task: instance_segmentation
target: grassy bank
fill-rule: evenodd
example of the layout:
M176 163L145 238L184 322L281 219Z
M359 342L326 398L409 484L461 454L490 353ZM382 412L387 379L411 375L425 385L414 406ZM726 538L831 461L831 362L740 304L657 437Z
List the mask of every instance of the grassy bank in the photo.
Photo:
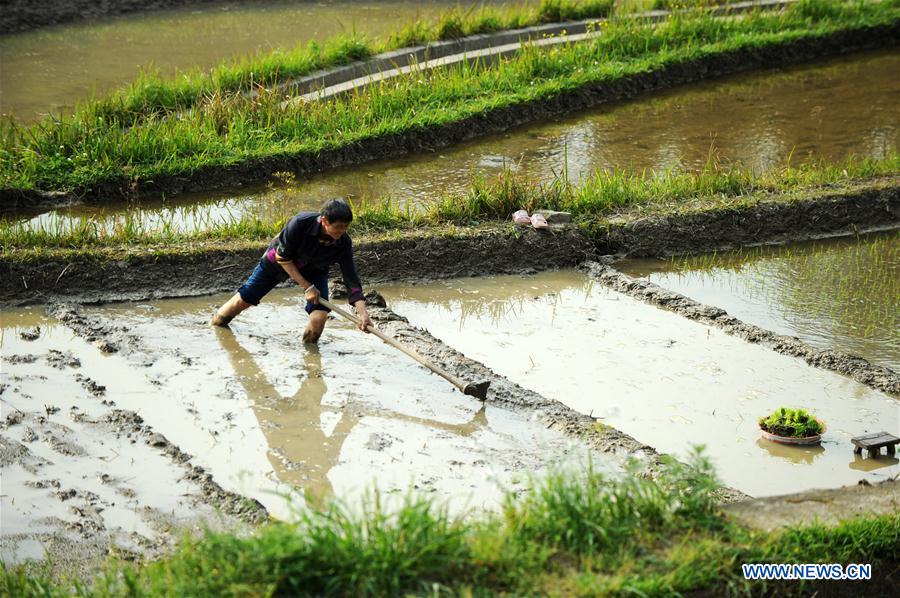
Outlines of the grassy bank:
M195 69L167 78L152 70L145 71L133 82L116 93L79 106L76 111L85 118L101 117L131 123L150 116L188 109L204 98L232 94L275 85L320 69L340 66L390 50L473 35L576 19L608 17L613 7L613 0L534 0L523 4L501 7L480 5L460 6L443 12L431 21L417 16L407 21L384 39L373 39L354 31L333 37L322 43L314 41L288 49L280 48L267 53L224 62L209 70Z
M0 157L0 186L6 189L91 190L103 184L138 185L166 176L192 176L198 169L221 168L300 156L314 156L324 151L360 146L368 140L439 127L520 104L551 99L591 84L613 82L632 76L727 53L748 51L877 26L896 24L900 19L900 0L872 3L802 0L780 14L754 13L738 19L717 19L700 12L684 13L652 27L631 19L611 19L604 27L604 34L591 41L543 51L531 47L494 68L457 67L406 76L333 101L283 104L284 97L276 93L261 93L253 97L214 95L184 113L156 115L132 124L115 117L83 111L71 119L21 128L6 122L2 129L3 147ZM831 8L819 11L821 3Z
M809 526L768 533L749 531L722 516L714 496L717 484L708 461L696 453L689 467L670 460L657 480L631 475L611 480L589 469L583 473L556 473L537 483L521 499L510 496L499 514L454 518L428 498L409 497L397 511L383 507L376 496L360 513L335 502L300 514L298 523L269 525L248 538L213 532L198 540L185 540L175 554L156 562L138 566L114 562L89 585L53 582L45 575L5 566L0 571L0 587L10 596L66 596L72 593L88 596L279 595L401 595L407 592L432 595L547 594L582 595L671 595L693 591L739 594L761 593L766 583L743 580L741 563L873 563L873 579L859 591L884 586L885 578L900 557L900 518L897 514L845 521L838 527ZM810 585L798 581L780 586L781 593L798 594L809 591Z
M355 206L354 235L381 235L406 230L445 229L449 226L474 226L490 222L506 222L515 210L551 209L571 212L577 221L587 227L597 225L618 214L637 209L673 214L686 210L711 210L739 199L752 203L774 195L789 199L792 194L808 194L821 186L847 183L900 174L900 152L895 151L880 159L850 159L838 164L814 163L772 170L763 175L735 166L723 166L711 158L700 172L687 172L674 169L662 173L618 171L600 172L577 184L567 182L565 173L552 181L538 181L508 171L492 179L475 178L466 193L444 196L419 210L410 209L389 198ZM128 251L139 248L191 246L208 242L257 243L274 237L294 213L245 214L223 222L212 223L202 231L182 232L173 220L150 224L137 209L113 219L91 218L49 220L38 226L0 220L0 249L7 254L35 253L44 250L74 250L111 249ZM288 182L279 192L290 198L295 193ZM278 205L290 205L290 201L273 198Z

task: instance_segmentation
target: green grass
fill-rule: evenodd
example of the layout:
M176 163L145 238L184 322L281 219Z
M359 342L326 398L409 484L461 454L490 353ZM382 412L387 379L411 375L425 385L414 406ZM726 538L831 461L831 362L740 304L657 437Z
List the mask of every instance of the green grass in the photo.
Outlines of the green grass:
M515 210L553 209L571 212L582 226L588 229L623 211L652 208L674 213L686 209L715 209L723 203L739 198L752 202L773 195L788 196L812 192L824 185L842 184L900 173L900 152L893 152L880 159L849 159L837 164L814 163L771 170L762 175L734 166L724 166L712 159L698 172L672 169L662 173L616 170L599 172L577 184L567 181L565 173L552 181L539 181L507 171L490 180L476 176L467 192L442 197L418 210L389 198L355 205L354 234L378 234L388 231L432 229L506 222ZM202 207L186 208L193 220L202 223L197 229L186 233L179 228L172 212L169 220L151 224L139 210L128 210L115 219L102 216L50 220L35 226L0 219L0 248L5 252L29 252L55 248L129 248L160 246L188 246L208 242L257 243L275 236L294 213L278 208L255 212L204 225ZM286 184L271 197L274 206L289 206L293 193L290 176L285 176ZM279 202L279 192L286 198Z
M873 562L875 579L884 577L883 563L896 563L900 555L900 514L848 520L833 529L818 525L791 528L773 533L752 532L723 517L713 496L718 485L709 462L696 451L687 466L667 459L657 480L632 473L617 479L606 478L588 466L583 472L556 472L537 482L519 499L508 497L499 514L453 517L431 500L410 495L399 509L386 509L375 495L360 512L334 502L299 514L298 522L270 524L249 536L210 532L200 539L184 539L175 554L141 566L113 561L90 584L52 580L45 571L8 566L0 567L0 588L9 596L83 596L332 595L376 596L414 594L442 595L549 594L578 595L667 595L700 590L717 593L748 594L761 590L762 582L744 582L740 563ZM783 593L804 593L809 587L794 581Z
M284 96L263 91L252 98L216 93L184 113L152 115L135 123L85 110L70 118L23 127L6 120L0 127L0 185L4 188L54 190L92 189L104 182L133 181L138 184L168 175L189 176L201 167L222 167L264 159L308 155L365 142L370 139L440 126L530 101L548 99L591 83L608 82L727 52L744 51L866 27L894 23L900 19L900 0L885 0L879 3L841 2L834 13L817 20L809 17L803 3L778 14L754 13L739 19L716 19L702 13L687 12L653 27L631 19L613 19L604 26L604 35L592 41L543 50L527 47L518 55L491 69L463 66L404 76L333 101L283 104Z

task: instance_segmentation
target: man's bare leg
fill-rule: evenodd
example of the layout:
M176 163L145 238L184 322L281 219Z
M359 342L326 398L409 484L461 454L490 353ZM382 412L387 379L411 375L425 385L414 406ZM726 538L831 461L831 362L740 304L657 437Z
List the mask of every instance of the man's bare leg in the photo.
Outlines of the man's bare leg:
M309 321L303 334L303 339L304 343L317 343L323 332L328 316L328 312L321 310L314 310L309 317Z
M214 326L227 326L233 318L243 311L251 306L251 304L243 300L238 292L220 307L216 314L215 314L209 323Z

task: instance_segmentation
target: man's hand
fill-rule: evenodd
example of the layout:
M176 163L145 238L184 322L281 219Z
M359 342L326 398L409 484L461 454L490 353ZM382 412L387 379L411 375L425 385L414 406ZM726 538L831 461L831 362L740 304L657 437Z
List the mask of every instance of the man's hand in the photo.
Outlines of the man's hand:
M320 293L318 289L314 285L310 285L305 292L305 297L306 301L317 304L319 299Z
M365 307L365 302L362 300L355 302L354 307L356 308L360 321L357 327L364 332L369 332L368 327L372 325L372 322L369 316Z

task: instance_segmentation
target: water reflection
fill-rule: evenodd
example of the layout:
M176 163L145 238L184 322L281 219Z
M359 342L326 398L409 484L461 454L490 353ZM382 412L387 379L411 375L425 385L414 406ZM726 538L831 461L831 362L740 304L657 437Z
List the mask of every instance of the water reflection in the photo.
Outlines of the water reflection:
M724 482L753 495L786 493L809 488L853 484L870 475L846 467L853 449L849 438L866 430L895 429L898 411L896 400L835 373L810 367L803 360L778 354L772 350L595 285L586 284L586 275L571 270L526 276L508 276L436 282L410 287L381 285L379 289L393 309L468 356L513 381L586 414L591 414L661 451L682 456L691 445L704 443ZM761 442L757 419L783 405L804 407L831 425L824 447L782 447ZM896 464L882 471L896 473Z
M689 296L699 301L724 308L732 315L773 331L798 337L818 347L835 349L857 355L895 370L900 369L900 233L893 231L862 236L709 254L670 261L650 260L629 260L617 266L632 276L643 276L666 288Z
M854 460L848 464L850 468L859 471L870 472L885 468L891 467L900 463L900 459L894 456L882 455L875 457L871 457L854 454Z
M820 456L825 453L825 449L822 445L806 446L788 446L761 438L756 441L756 445L768 452L772 457L779 458L793 463L802 464L811 464Z
M303 488L307 497L320 500L334 495L334 489L328 476L331 469L338 464L344 441L361 419L368 416L388 418L467 437L489 428L484 402L468 421L456 424L384 410L367 403L348 398L339 408L330 408L322 405L328 389L319 346L304 345L302 367L298 363L297 374L303 376L300 386L291 398L282 396L262 371L253 355L243 347L233 332L226 328L216 328L215 332L219 343L228 356L236 377L245 391L269 447L267 455L275 473L282 482Z
M331 410L323 407L322 400L328 389L322 373L322 362L318 347L308 345L303 353L302 369L298 367L298 375L302 373L305 377L293 397L282 397L259 368L253 356L243 348L231 330L217 327L216 336L221 346L227 353L235 374L246 392L251 406L270 447L267 456L278 477L286 483L304 488L315 497L321 498L334 495L333 488L327 477L328 471L337 463L344 440L359 420L354 409ZM328 430L331 421L334 427Z

